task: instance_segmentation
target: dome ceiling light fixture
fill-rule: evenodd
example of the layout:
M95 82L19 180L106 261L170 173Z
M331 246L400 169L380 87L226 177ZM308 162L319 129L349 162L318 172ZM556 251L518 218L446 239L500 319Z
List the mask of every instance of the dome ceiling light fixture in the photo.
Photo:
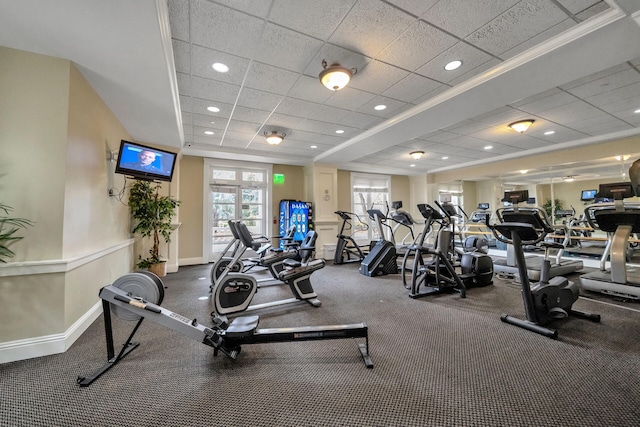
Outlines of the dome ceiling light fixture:
M410 153L410 156L415 160L419 160L424 154L424 152L422 151L414 151Z
M353 74L357 73L357 69L354 68L350 69L343 67L334 62L331 66L327 66L326 60L322 61L323 70L319 75L320 82L327 88L333 91L337 91L345 87L349 82Z
M511 128L517 132L522 133L523 133L533 124L535 120L531 119L525 119L527 120L522 120L514 122L508 125Z
M567 176L562 179L566 182L573 182L575 180L574 176Z
M271 133L265 132L264 133L267 142L271 145L277 145L281 143L286 135L285 133L280 134L275 130L274 129Z

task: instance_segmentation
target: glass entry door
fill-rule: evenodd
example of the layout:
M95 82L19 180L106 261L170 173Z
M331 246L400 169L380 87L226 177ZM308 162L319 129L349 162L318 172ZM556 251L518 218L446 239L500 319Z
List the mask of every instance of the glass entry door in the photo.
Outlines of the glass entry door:
M231 220L241 220L249 229L254 236L263 236L266 225L265 219L266 205L265 188L261 187L238 186L230 185L223 186L217 185L210 185L210 204L209 219L211 226L211 240L209 260L212 261L219 258L226 247L234 239L227 224Z
M238 211L237 207L238 201L238 187L234 186L211 186L210 196L211 204L210 214L211 234L211 253L210 259L219 257L224 249L233 239L228 224L228 220L238 220Z

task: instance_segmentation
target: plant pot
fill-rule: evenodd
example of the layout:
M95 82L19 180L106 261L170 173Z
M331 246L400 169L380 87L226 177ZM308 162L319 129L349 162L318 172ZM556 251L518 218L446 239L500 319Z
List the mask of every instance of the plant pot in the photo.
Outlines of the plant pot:
M164 261L163 262L151 265L148 269L149 271L153 273L159 277L163 277L166 276L167 272L167 263L168 262Z

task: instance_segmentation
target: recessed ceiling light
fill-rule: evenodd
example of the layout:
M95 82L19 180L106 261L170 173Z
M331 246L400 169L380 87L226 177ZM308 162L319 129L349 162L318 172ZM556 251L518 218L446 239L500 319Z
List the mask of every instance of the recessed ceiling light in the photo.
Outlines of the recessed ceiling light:
M555 133L555 131L548 131L543 133L545 134L543 135L551 135Z
M639 114L640 114L640 109L638 109L634 111L634 113Z
M460 67L462 63L463 62L459 60L455 60L446 64L444 68L447 71L452 71Z
M217 107L211 106L206 108L208 109L207 110L211 112L218 112L221 110Z
M448 156L444 156L443 155L442 160L446 160L450 158Z
M484 147L485 150L489 150L493 148L493 146L489 145L488 145Z
M375 105L374 109L380 111L385 109L388 107L385 105L381 104L376 106Z
M344 133L344 130L338 129L340 130L336 130L335 133L340 134Z
M410 164L410 167L414 167L417 165L414 164Z
M214 135L214 132L212 131L204 131L204 134L209 135Z
M309 147L313 149L317 148L317 145L312 145Z
M527 170L520 170L521 175L522 174L525 174L529 171Z
M210 121L211 124L215 124L215 121Z
M225 73L229 71L229 67L226 65L225 64L216 62L217 63L212 64L212 68L216 71L221 73Z

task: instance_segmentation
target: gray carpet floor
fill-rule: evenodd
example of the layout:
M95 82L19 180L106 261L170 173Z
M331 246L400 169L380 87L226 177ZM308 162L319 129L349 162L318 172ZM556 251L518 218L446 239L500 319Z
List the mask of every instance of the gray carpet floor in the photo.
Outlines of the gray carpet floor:
M493 285L469 290L466 300L452 293L415 300L408 298L399 275L370 278L358 274L357 265L328 265L312 275L312 282L322 304L318 309L304 303L260 312L260 328L366 322L369 328L370 349L375 369L366 369L353 339L342 340L246 345L235 361L214 353L209 347L146 320L135 337L140 346L87 389L77 386L76 377L92 373L106 361L103 320L98 318L66 353L0 365L0 425L7 426L636 426L640 425L640 303L587 293L573 307L602 314L601 324L572 317L558 321L559 340L553 340L499 321L501 312L524 317L519 288L508 280L496 279ZM183 267L163 279L167 287L163 307L208 325L211 308L208 293L210 266ZM285 286L262 287L254 299L258 302L291 297ZM117 348L124 341L135 323L113 318Z

